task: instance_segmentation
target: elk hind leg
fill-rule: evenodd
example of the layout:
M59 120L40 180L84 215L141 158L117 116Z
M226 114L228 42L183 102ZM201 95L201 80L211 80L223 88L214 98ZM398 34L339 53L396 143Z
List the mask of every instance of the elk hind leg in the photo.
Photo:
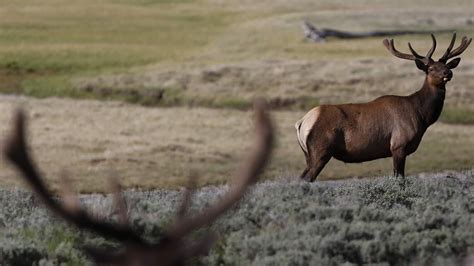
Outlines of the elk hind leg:
M306 173L309 171L310 163L309 157L307 152L303 150L305 156L306 162L306 166L303 172L301 173L300 177L301 179L305 177Z
M305 170L304 174L305 174L302 178L307 181L311 182L315 181L317 177L331 158L331 156L327 154L322 154L319 156L315 156L315 158L310 158L310 161L308 165L309 169L307 171Z

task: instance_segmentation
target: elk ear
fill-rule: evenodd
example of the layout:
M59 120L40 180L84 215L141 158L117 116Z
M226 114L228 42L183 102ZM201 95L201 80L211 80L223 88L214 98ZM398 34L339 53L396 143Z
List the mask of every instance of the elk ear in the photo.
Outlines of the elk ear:
M450 69L453 69L457 67L461 60L461 58L456 58L450 61L450 62L446 64L446 67Z
M426 73L428 69L428 66L420 60L419 59L415 59L416 66L419 67L417 68L425 72Z

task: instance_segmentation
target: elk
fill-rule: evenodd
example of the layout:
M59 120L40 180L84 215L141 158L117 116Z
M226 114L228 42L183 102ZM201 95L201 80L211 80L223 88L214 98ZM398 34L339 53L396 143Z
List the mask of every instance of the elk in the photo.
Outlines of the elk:
M185 216L190 200L191 190L186 191L177 212L175 221L169 226L164 235L158 243L149 243L142 237L134 232L129 224L126 203L122 197L120 187L116 181L112 182L114 193L114 200L119 219L117 224L108 223L90 214L81 208L78 201L66 184L63 184L62 201L58 201L47 188L33 161L30 156L26 142L25 129L25 115L21 110L15 115L12 133L5 141L3 152L5 159L14 165L37 196L50 210L80 229L88 230L104 237L114 239L123 244L123 249L114 251L100 250L96 248L85 248L86 252L97 265L181 265L186 263L190 258L198 256L208 251L213 239L212 234L207 234L193 243L187 238L193 231L211 224L216 218L236 204L243 196L247 189L256 182L268 160L273 140L273 132L270 119L265 110L265 104L261 101L257 101L255 105L256 131L255 143L233 178L233 184L227 193L214 205L205 209L198 214Z
M416 151L427 128L437 120L441 113L445 97L446 84L453 76L451 69L457 67L461 59L457 58L447 62L452 58L457 56L464 52L471 42L472 38L463 37L460 46L453 50L456 37L454 33L449 46L441 58L436 62L431 58L436 48L436 39L432 33L432 47L425 56L419 55L408 42L411 54L403 53L397 50L394 45L394 39L382 41L391 54L399 58L415 61L416 66L426 74L422 88L409 96L384 95L368 103L331 105L323 105L314 108L307 113L295 124L299 144L305 155L307 166L301 175L302 179L313 182L328 162L332 158L348 163L358 163L392 156L393 162L393 175L405 177L405 165L406 157Z

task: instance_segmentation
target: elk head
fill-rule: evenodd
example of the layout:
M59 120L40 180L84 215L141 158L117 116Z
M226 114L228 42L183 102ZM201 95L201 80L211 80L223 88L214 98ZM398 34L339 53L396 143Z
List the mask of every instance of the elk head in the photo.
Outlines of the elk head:
M431 34L433 44L431 48L425 56L418 54L409 43L407 44L412 54L408 54L400 52L395 48L393 39L389 40L385 39L383 41L384 46L395 56L399 58L415 61L417 68L426 73L427 77L426 78L428 85L438 88L443 88L446 83L451 80L453 75L451 70L457 67L461 59L458 57L448 62L448 60L459 55L464 52L471 42L472 38L468 40L466 36L462 38L460 46L452 51L456 37L456 33L454 33L449 46L441 58L437 61L435 61L431 58L436 48L436 40L433 34Z

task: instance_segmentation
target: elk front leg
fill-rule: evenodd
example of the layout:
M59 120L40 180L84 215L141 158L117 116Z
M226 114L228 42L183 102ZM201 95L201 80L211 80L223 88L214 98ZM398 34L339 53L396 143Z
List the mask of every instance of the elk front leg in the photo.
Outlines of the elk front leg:
M405 170L406 154L403 148L400 148L392 151L393 165L393 173L395 177L402 176L400 177L405 177Z

